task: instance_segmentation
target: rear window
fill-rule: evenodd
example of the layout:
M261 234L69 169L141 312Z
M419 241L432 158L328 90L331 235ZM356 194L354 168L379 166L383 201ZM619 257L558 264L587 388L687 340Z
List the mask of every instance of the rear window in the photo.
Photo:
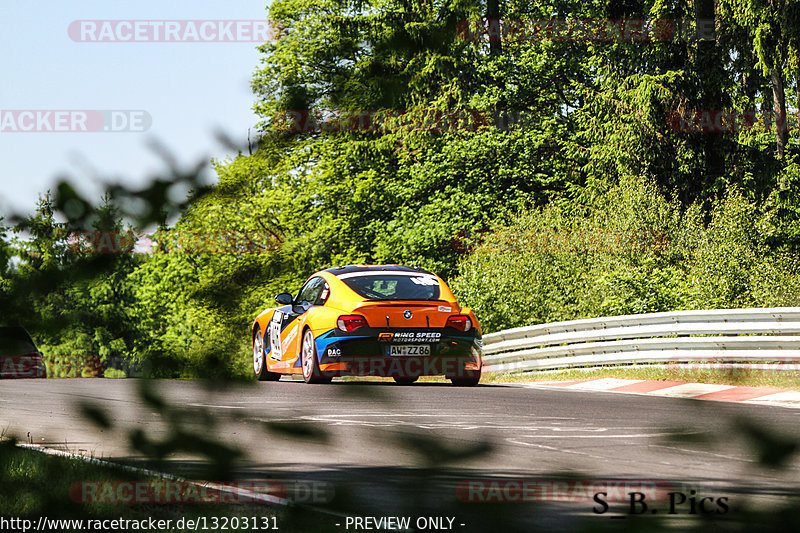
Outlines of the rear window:
M0 327L0 357L21 355L36 352L37 350L25 329L18 327Z
M359 295L370 300L437 300L441 294L438 280L433 276L425 274L414 274L404 273L395 275L383 273L375 274L371 273L367 274L360 273L356 274L346 274L339 277L346 285Z

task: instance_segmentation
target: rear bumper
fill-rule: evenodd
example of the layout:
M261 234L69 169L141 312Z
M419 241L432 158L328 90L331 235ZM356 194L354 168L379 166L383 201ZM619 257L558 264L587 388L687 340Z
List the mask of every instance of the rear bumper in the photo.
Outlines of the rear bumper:
M0 379L31 378L46 378L46 368L41 354L32 354L34 355L14 356L0 357Z
M356 360L324 364L320 365L321 371L331 376L353 375L360 376L401 377L432 376L438 376L442 375L454 378L472 378L480 374L480 367L473 360L431 357L387 357L385 358L360 358Z
M444 375L450 377L472 377L481 370L481 337L477 331L462 332L453 328L399 329L360 328L349 333L332 330L318 337L316 342L321 371L334 375L350 375L396 377ZM391 346L425 346L425 355L391 355Z

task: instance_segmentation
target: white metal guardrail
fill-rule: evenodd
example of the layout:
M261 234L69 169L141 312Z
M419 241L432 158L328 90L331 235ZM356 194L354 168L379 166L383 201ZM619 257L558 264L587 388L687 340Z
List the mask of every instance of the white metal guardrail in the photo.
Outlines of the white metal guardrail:
M643 363L713 362L718 363L749 362L800 362L800 307L733 309L670 312L596 318L520 327L483 336L484 370L506 372Z

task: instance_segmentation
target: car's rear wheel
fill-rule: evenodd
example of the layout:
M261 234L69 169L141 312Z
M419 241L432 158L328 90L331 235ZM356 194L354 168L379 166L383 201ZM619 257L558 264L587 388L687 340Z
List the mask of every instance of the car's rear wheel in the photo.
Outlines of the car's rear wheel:
M400 385L410 385L416 382L419 378L419 376L413 376L411 377L395 377L393 378L396 383Z
M323 374L319 368L317 357L315 344L312 332L308 329L304 332L301 349L301 362L304 381L311 384L320 383L330 383L332 378Z
M268 369L264 349L264 336L261 334L260 327L256 326L253 338L253 367L255 375L259 381L278 381L280 378L280 374L271 372Z
M481 371L470 371L462 374L458 377L454 377L448 376L453 385L458 386L474 386L478 385L481 375Z

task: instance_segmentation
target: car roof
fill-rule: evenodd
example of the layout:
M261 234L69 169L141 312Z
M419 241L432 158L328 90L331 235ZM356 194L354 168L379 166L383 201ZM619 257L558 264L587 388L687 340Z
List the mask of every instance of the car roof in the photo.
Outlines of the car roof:
M403 272L422 274L428 274L433 275L432 273L423 269L392 264L388 265L352 265L340 266L327 269L321 272L327 272L336 276L359 272L378 272L382 271Z

